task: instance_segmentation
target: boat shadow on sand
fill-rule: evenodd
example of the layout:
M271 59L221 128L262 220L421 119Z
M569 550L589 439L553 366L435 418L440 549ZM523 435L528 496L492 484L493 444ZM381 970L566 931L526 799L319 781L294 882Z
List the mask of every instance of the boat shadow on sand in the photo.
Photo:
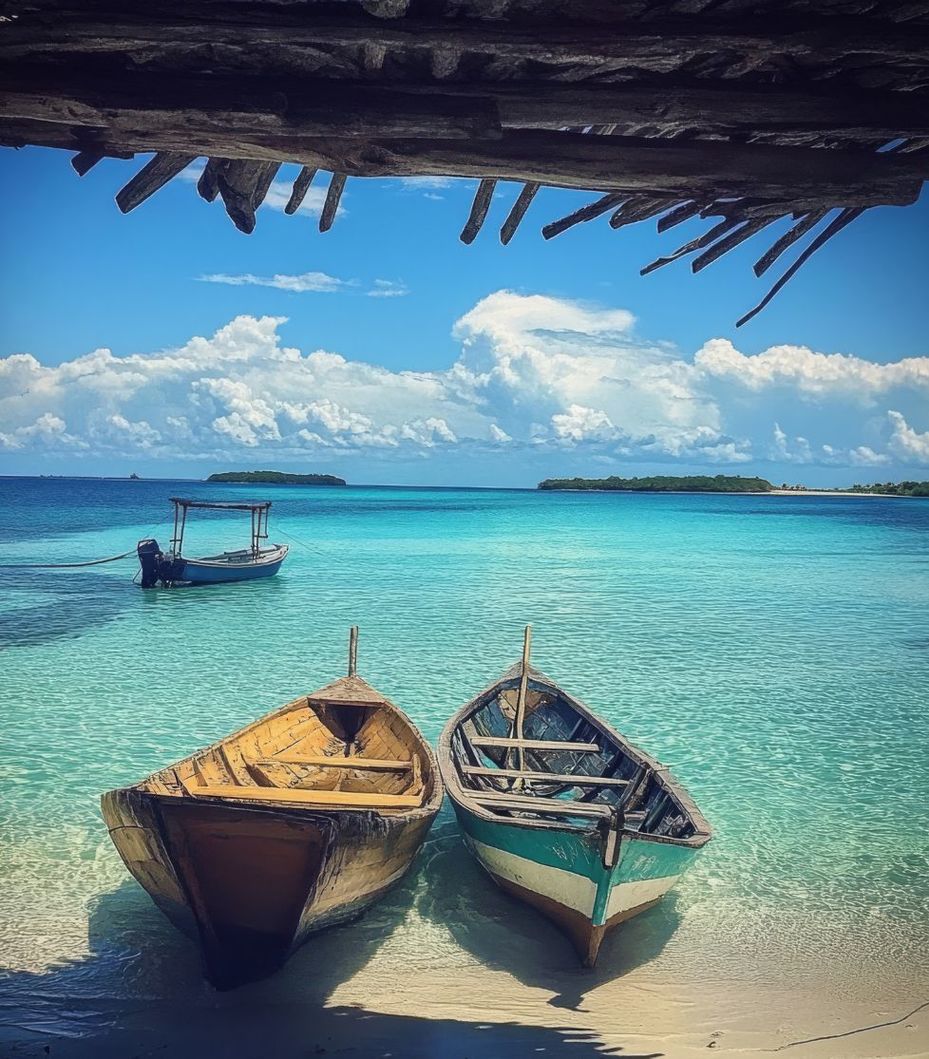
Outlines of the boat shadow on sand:
M431 906L435 912L452 900L454 872L459 883L475 884L485 920L493 906L479 877L472 881L459 857L422 857L411 878L356 922L321 933L296 953L282 970L265 980L226 993L215 992L202 978L195 945L170 927L139 887L128 881L93 901L88 922L89 956L43 972L0 972L0 1056L117 1059L136 1054L225 1055L227 1047L242 1059L272 1055L283 1059L347 1053L359 1057L391 1055L408 1059L432 1059L437 1055L481 1059L563 1054L578 1059L614 1054L622 1059L659 1059L661 1052L636 1053L608 1044L593 1030L426 1017L427 995L418 1002L415 975L396 986L420 1015L390 1015L355 1006L326 1005L333 992L368 963L409 914L419 893L438 887L439 897ZM521 923L508 904L499 914L510 925Z
M660 954L682 920L672 892L660 904L619 927L605 938L595 969L581 967L573 945L561 931L537 911L499 889L468 853L455 824L441 822L423 853L430 884L418 895L417 912L424 918L446 927L458 944L490 968L504 970L529 987L551 991L550 1005L584 1013L585 994L652 961Z

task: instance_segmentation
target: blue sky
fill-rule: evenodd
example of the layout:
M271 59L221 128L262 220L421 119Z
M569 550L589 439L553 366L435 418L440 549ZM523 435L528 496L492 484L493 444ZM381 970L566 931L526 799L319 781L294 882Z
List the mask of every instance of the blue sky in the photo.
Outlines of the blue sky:
M306 210L293 217L266 205L251 237L236 231L219 204L203 203L190 178L180 177L128 216L120 215L112 198L141 162L104 161L81 180L63 153L29 149L0 153L0 203L4 235L0 281L0 472L201 476L213 470L253 466L332 471L357 482L530 485L549 474L758 473L771 479L823 484L929 475L928 194L914 208L872 210L815 256L770 307L738 332L733 324L779 274L777 266L757 281L750 266L777 234L772 228L694 277L685 261L642 278L638 268L704 230L704 221L657 236L652 221L613 232L604 217L545 242L538 229L595 196L554 190L538 195L512 244L503 248L496 234L519 187L501 185L483 231L471 247L458 242L475 182L349 181L335 227L321 236L315 218L328 178L318 175Z

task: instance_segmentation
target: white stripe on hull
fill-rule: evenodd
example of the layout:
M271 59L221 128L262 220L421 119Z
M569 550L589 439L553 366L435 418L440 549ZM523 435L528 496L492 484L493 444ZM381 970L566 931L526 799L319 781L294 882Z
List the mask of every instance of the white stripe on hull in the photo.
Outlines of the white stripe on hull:
M680 876L676 875L640 881L629 881L614 885L610 894L605 919L607 921L618 914L656 900L665 894L676 883Z
M479 861L492 873L581 913L589 919L592 915L596 891L596 885L587 878L562 869L538 863L480 842L469 836L465 836L466 841Z
M596 884L586 877L558 868L536 862L485 844L469 836L465 836L466 841L479 861L490 872L592 919L597 889ZM678 880L679 874L647 880L623 882L613 885L607 906L604 922L623 912L656 900L665 894Z

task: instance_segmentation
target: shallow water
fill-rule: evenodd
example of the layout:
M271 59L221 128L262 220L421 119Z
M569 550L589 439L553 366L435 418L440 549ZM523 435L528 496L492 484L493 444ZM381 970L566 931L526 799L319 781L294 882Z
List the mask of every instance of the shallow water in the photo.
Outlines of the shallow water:
M799 989L834 974L850 999L882 987L920 992L929 981L929 502L854 498L539 493L527 491L263 488L273 501L270 538L293 546L280 576L263 583L144 593L132 584L133 562L69 571L0 568L0 645L3 675L0 738L0 934L2 1021L44 1035L93 1034L136 1001L220 1004L200 980L195 951L158 914L119 863L97 811L100 792L136 779L344 672L348 626L361 624L359 672L409 712L432 740L450 713L518 657L523 623L534 623L534 663L673 768L717 832L673 898L616 933L594 978L576 979L569 945L537 915L499 895L466 858L446 807L412 879L361 922L314 940L282 973L247 994L282 1001L331 998L357 976L462 975L488 967L526 988L511 1003L573 1008L586 991L615 988L633 968L638 982L736 981ZM253 488L185 483L0 479L0 562L75 561L121 552L152 532L167 544L170 495L252 498ZM188 553L243 543L248 517L203 515L192 523Z

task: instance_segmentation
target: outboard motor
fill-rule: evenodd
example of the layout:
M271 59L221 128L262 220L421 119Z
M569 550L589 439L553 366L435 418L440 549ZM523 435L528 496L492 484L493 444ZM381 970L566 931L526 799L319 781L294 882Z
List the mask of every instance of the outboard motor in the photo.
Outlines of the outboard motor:
M147 588L155 587L160 578L160 567L164 556L156 539L145 539L138 542L137 547L137 552L141 568L141 588Z

